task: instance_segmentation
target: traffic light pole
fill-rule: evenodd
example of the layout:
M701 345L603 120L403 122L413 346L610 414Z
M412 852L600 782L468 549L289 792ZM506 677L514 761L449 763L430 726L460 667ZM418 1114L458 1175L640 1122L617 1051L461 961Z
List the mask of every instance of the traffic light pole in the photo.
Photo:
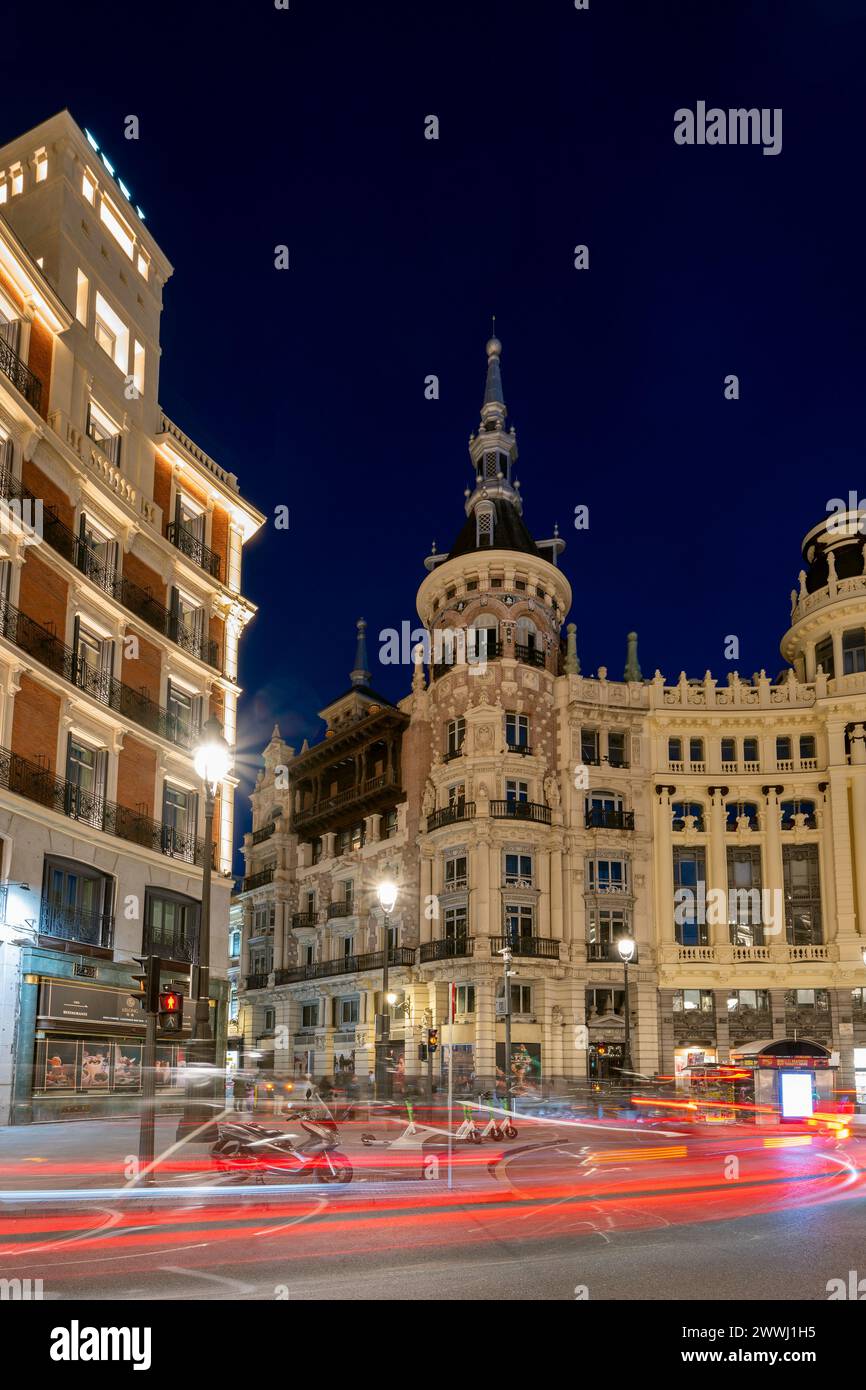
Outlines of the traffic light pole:
M158 1014L149 1010L146 1016L146 1030L142 1063L142 1108L140 1120L139 1155L139 1172L143 1174L144 1184L151 1185L156 1181L153 1170L155 1131L155 1102L156 1088L155 1061Z
M382 1007L378 1019L378 1036L375 1043L376 1053L376 1068L375 1079L376 1100L387 1100L389 1096L389 1076L387 1064L387 1053L390 1037L390 1018L387 999L389 984L390 916L385 912L383 926L384 943L383 960Z

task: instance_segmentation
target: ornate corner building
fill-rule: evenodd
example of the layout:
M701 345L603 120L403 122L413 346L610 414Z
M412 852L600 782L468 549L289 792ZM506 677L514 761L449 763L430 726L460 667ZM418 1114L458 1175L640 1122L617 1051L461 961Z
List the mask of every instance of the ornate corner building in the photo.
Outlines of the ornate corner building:
M153 952L170 961L174 979L189 975L195 964L202 884L204 807L191 755L203 720L215 713L235 744L239 638L254 609L241 593L241 549L264 519L240 494L237 482L163 413L158 396L162 294L172 268L97 141L63 112L0 149L0 922L0 1123L117 1113L139 1089L143 1016L131 993L136 953ZM214 823L213 993L218 1041L225 1038L227 937L236 778L231 773L220 788ZM184 1039L160 1042L161 1085L169 1085Z
M274 732L253 797L253 831L245 837L246 877L232 907L243 936L238 967L238 1055L280 1074L370 1074L385 941L375 887L387 872L401 889L390 927L393 1066L413 1076L425 1025L444 1025L452 1006L454 1075L488 1084L504 1060L502 948L511 946L516 973L510 980L513 1048L521 1071L553 1083L604 1075L622 1059L625 1040L624 979L616 940L629 934L638 946L628 977L632 1064L641 1072L671 1075L700 1060L727 1060L730 1048L761 1040L809 1038L827 1046L839 1062L838 1083L866 1091L866 601L866 554L859 513L825 521L809 533L782 653L789 666L777 677L643 679L634 634L628 636L623 679L581 675L573 623L561 640L572 594L558 563L562 540L535 541L523 521L514 429L507 428L498 339L492 338L479 431L469 440L472 473L463 526L449 553L430 555L416 601L428 649L418 650L411 692L395 706L370 689L362 624L351 689L324 711L325 737L297 754Z

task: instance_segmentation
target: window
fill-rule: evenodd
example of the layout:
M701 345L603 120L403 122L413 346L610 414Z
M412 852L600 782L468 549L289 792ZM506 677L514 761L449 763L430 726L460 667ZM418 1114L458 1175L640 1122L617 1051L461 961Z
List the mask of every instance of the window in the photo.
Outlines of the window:
M475 1013L475 985L457 985L456 996L456 1013L459 1015Z
M39 925L39 933L96 946L109 947L113 945L113 915L114 879L74 860L55 856L45 856L42 898Z
M531 1015L533 1011L532 1006L532 987L528 985L518 985L512 984L510 988L510 1010L511 1014ZM505 997L504 984L500 980L497 989L498 1014L504 1012L503 1006Z
M13 196L19 195L23 190L23 170L20 164L11 166L10 171Z
M309 942L304 944L303 953L303 963L308 965L314 963L314 958L315 948L313 943Z
M453 756L460 752L465 738L465 718L458 718L448 722L446 726L446 750L449 757Z
M471 662L481 663L497 655L497 636L498 626L494 618L482 618L472 623L466 633L467 649L467 659Z
M448 787L447 791L449 808L457 810L462 808L465 804L465 782L455 783Z
M92 205L94 204L96 184L92 177L85 171L82 178L82 193L87 202Z
M301 1008L301 1025L303 1029L313 1029L318 1026L319 1010L319 1005L317 1000L316 1002L303 1004Z
M689 743L689 759L691 763L702 763L704 760L704 744L702 739L698 738L690 738Z
M597 765L599 761L599 735L597 730L581 729L581 760L586 765Z
M129 330L121 318L111 307L98 290L95 296L95 335L98 344L114 362L117 367L125 374L127 370L129 358Z
M528 782L517 780L506 780L506 799L509 803L522 802L528 802Z
M590 958L606 959L610 952L609 948L613 946L619 938L631 935L630 914L626 907L601 907L590 909L588 913L587 932L587 940Z
M231 1021L236 1021L239 1016L239 1008L238 987L236 982L232 980L230 990L228 1016Z
M20 320L14 306L4 296L0 295L0 340L4 341L16 354L19 346L20 326Z
M816 760L816 740L814 735L801 735L799 741L799 754L801 761L812 760Z
M776 739L776 758L777 762L783 762L790 761L792 756L792 742L789 736L778 736Z
M264 1009L264 1021L263 1032L267 1034L273 1032L275 1028L275 1009L271 1007Z
M176 496L175 509L175 522L198 541L204 542L206 517L203 508L191 499L178 492Z
M495 515L493 505L489 502L477 504L475 509L476 525L476 548L492 547L494 543L494 535Z
M783 850L783 868L786 934L788 945L821 945L823 938L818 845L784 845Z
M526 904L506 904L504 911L505 934L513 944L518 942L522 939L532 937L534 928L534 906Z
M816 674L820 667L828 678L833 679L835 674L835 667L833 644L832 638L827 638L815 645L815 660Z
M529 741L529 719L526 715L509 712L506 715L506 742L510 748L527 748Z
M613 767L625 767L629 765L626 756L626 736L624 732L618 731L611 731L608 735L608 764Z
M706 1015L713 1015L713 994L712 990L684 989L686 990L674 990L672 1007L674 1013L698 1013Z
M525 853L505 853L505 886L522 887L533 887L533 863L531 854Z
M818 1012L829 1012L829 992L825 989L799 989L795 990L786 990L785 995L786 1007L799 1009L803 1008Z
M730 940L733 945L745 947L760 946L764 944L762 919L762 885L760 852L758 848L738 849L729 848L727 852L727 866L729 909L729 928Z
M760 1012L769 1015L770 1011L770 998L769 991L765 989L742 989L731 991L726 1002L729 1014Z
M687 817L693 817L695 822L694 829L702 831L704 827L703 816L703 807L701 803L683 801L672 803L672 830L681 831L685 829L685 822Z
M89 285L88 278L79 267L77 271L76 290L76 306L75 315L77 320L83 325L87 324L88 303Z
M113 674L114 644L88 626L77 616L74 623L73 643L74 659L74 683L81 689L86 691L102 703L106 703L109 697L111 679Z
M133 347L133 357L132 374L133 384L139 396L144 393L145 370L145 349L139 341L135 339Z
M706 927L704 906L706 899L706 861L703 847L678 847L673 848L673 871L675 895L675 938L681 946L707 945L707 931Z
M727 829L733 831L738 830L738 820L745 817L748 821L750 829L754 830L758 829L758 808L755 803L739 801L726 804L726 815Z
M197 958L200 904L192 898L160 889L156 890L146 888L145 901L143 951L181 962L195 962Z
M201 697L187 691L170 679L167 684L166 707L170 722L170 729L173 734L182 733L191 736L201 721Z
M614 827L621 823L620 819L623 811L623 798L618 794L601 790L590 794L585 799L586 824L597 828Z
M87 406L86 433L116 467L120 463L121 429L101 407L91 400Z
M36 152L34 157L35 173L35 182L42 182L47 178L48 170L48 161L47 154L44 148Z
M397 809L391 809L384 814L381 826L381 838L386 839L392 838L397 834L398 828L398 813Z
M163 852L185 858L191 858L193 853L197 810L197 798L193 792L165 784L163 792L162 820L163 824Z
M467 910L465 905L447 908L444 914L444 939L452 942L465 941L467 934Z
M233 929L229 935L229 955L231 959L239 958L241 953L241 944L242 934L240 929Z
M794 828L795 822L794 817L799 814L806 816L806 826L813 829L815 825L815 802L805 799L793 799L781 802L781 825L784 830Z
M185 649L199 655L203 651L206 638L206 618L204 606L173 585L170 596L170 637Z
M736 739L731 737L723 737L721 740L721 760L723 764L736 764L737 758Z
M750 762L755 763L759 762L758 742L757 738L751 737L746 737L743 741L743 758L746 763Z
M88 745L74 734L70 734L67 751L65 805L66 813L78 820L97 826L102 823L108 757L107 750Z
M459 889L465 889L467 885L467 859L464 853L446 858L444 866L444 883L445 891L453 891Z
M624 860L606 859L589 859L588 864L588 890L594 893L617 892L626 892L628 885L627 862Z
M137 269L144 280L147 281L149 277L149 268L150 264L149 259L145 253L139 250L137 254Z
M682 750L683 748L682 739L678 737L671 737L668 741L668 761L674 763L681 762L683 757Z
M253 909L251 920L251 937L265 936L272 933L275 922L275 906L266 904L262 904Z
M862 627L844 632L842 640L843 664L843 674L847 675L866 671L866 632Z
M132 259L134 246L133 235L125 221L104 193L100 205L100 219L128 257Z
M359 1020L359 1000L357 996L338 998L337 1002L337 1024L342 1027L357 1024Z

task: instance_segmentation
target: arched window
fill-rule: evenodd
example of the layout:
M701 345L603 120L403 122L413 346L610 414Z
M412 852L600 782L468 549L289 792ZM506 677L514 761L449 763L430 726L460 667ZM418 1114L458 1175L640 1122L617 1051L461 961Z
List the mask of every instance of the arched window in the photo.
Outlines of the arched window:
M781 802L781 824L783 829L790 829L794 827L794 818L798 813L806 816L806 825L810 828L814 828L815 822L815 801L804 799L793 799Z
M585 823L587 828L617 829L625 828L622 796L609 791L600 790L590 793L585 799Z
M734 831L738 828L737 823L740 818L744 817L748 819L750 828L754 830L758 828L758 809L757 804L745 801L726 803L727 830Z
M493 505L488 502L477 504L475 509L476 529L476 544L478 548L492 547L494 543L494 535L495 515Z
M844 632L842 640L843 664L843 674L847 675L866 671L866 632L862 627Z
M481 616L473 621L467 632L467 658L470 662L474 660L483 661L497 655L498 649L497 637L498 625L496 618L488 614Z

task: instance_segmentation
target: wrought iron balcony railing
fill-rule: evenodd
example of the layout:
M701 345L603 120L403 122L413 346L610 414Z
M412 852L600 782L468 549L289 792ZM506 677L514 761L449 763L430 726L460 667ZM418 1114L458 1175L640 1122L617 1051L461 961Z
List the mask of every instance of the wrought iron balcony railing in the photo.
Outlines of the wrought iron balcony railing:
M513 743L507 742L507 751L511 754L519 754L523 756L530 756L532 753L532 747L528 744Z
M58 938L109 949L113 946L114 916L109 913L59 905L43 897L40 906L39 934Z
M52 632L5 601L0 601L0 634L9 641L65 680L115 712L133 720L153 733L185 749L191 749L198 735L198 728L183 721L152 700L143 691L137 691L114 678L110 673L98 668L67 646Z
M257 845L269 839L275 833L275 822L272 822L252 832L251 841L253 845Z
M217 581L221 581L221 558L211 550L191 531L176 521L168 524L167 537L171 543L195 564Z
M341 918L349 917L353 916L356 910L355 904L353 900L342 900L333 902L327 905L326 915L328 919Z
M32 407L39 413L41 407L42 383L26 365L6 340L0 336L0 369Z
M587 961L599 961L623 965L623 960L619 952L616 941L605 941L587 942ZM639 955L637 946L629 964L637 964Z
M515 654L518 660L527 664L542 668L545 666L545 655L543 651L525 644L515 643Z
M246 977L246 986L248 990L264 989L268 986L269 972L248 974Z
M301 912L292 914L292 928L306 928L315 927L318 922L318 913L315 911Z
M106 800L99 794L87 790L55 775L48 769L23 758L6 748L0 748L0 786L58 813L129 842L165 855L199 865L204 863L205 839L152 819L131 809Z
M427 833L456 822L474 818L476 808L474 802L462 800L462 799L435 811L427 818Z
M490 802L490 814L495 818L504 818L528 821L551 825L551 808L544 804L515 800L496 800Z
M518 956L551 959L559 960L559 940L514 934L491 937L491 955L510 947L513 955Z
M608 809L601 807L595 806L586 810L585 817L585 826L589 829L627 830L634 830L634 812L620 809Z
M275 869L275 865L271 865L254 874L243 878L242 883L242 891L246 892L264 886L273 882Z
M384 951L339 957L332 960L315 962L301 966L286 969L278 972L277 983L286 984L350 974L381 970L384 963ZM415 962L415 949L410 947L392 947L389 952L389 966L412 966Z
M425 963L449 959L472 956L474 951L474 938L466 936L460 936L424 943L420 947L420 963Z

